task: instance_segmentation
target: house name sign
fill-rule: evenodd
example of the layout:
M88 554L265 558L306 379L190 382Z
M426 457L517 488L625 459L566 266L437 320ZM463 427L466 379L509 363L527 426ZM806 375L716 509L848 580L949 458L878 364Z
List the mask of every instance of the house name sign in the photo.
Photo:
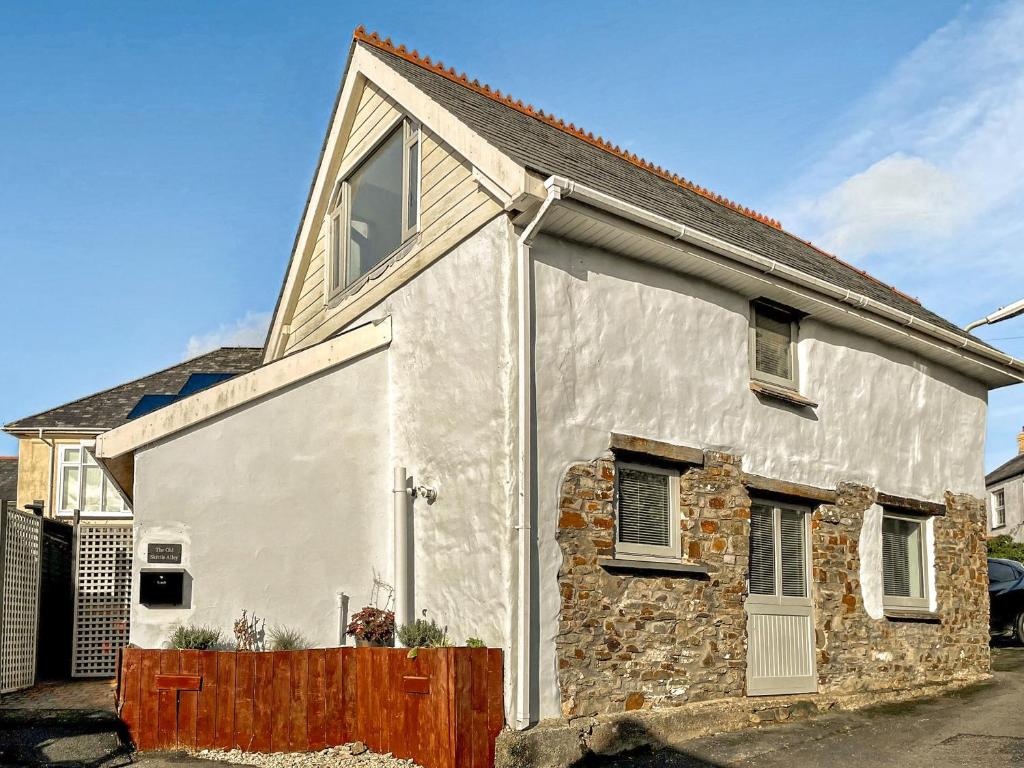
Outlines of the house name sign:
M160 543L149 543L147 553L147 563L161 563L180 564L182 560L182 544Z

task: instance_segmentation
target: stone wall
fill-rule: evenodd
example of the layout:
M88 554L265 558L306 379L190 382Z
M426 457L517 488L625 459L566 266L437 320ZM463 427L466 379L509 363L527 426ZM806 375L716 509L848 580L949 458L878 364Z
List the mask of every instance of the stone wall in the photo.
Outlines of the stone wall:
M557 539L564 558L559 573L561 617L556 646L563 717L570 718L666 707L745 695L746 619L744 608L748 562L750 501L738 457L706 451L702 467L680 467L681 554L684 560L707 565L707 575L607 570L599 559L613 556L615 463L613 454L569 467L562 481ZM988 614L984 503L969 496L947 495L947 515L934 518L938 618L930 621L871 618L864 608L860 575L859 542L864 513L875 501L874 489L846 483L838 488L836 504L811 503L812 585L820 694L858 694L980 677L988 672Z
M934 518L937 621L872 619L865 610L860 574L860 539L865 511L876 501L873 489L846 483L839 487L837 504L818 507L812 515L812 547L819 685L822 692L842 693L894 689L974 677L989 672L989 647L987 575L984 502L970 496L946 494L947 515Z
M563 481L558 538L564 558L559 578L563 606L557 645L563 714L567 717L618 712L734 696L743 690L745 614L742 607L748 554L749 499L739 478L740 466L731 456L715 455L705 468L684 472L680 478L681 546L685 559L706 564L709 576L641 573L625 575L604 570L597 558L613 555L614 517L614 460L609 456L570 468Z

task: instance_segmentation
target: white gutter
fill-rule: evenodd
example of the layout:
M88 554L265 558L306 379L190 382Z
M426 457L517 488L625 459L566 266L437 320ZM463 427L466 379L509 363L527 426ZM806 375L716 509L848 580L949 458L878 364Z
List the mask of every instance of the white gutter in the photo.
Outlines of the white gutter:
M535 720L531 707L531 694L533 687L531 656L532 545L531 516L533 479L532 474L532 459L534 448L532 429L533 399L533 327L531 307L532 291L532 265L530 247L543 219L554 202L562 196L562 189L556 181L549 179L545 183L548 193L536 214L517 239L517 304L518 438L517 479L518 584L516 632L517 642L517 670L515 680L516 727L521 730L529 727Z
M686 226L591 188L558 176L552 176L544 183L550 189L556 187L562 190L561 197L571 197L680 240L696 245L768 274L778 275L790 282L828 296L838 301L869 312L942 342L955 350L964 350L1001 367L1002 371L1024 381L1024 362L970 338L933 324L871 298L837 286L791 267Z

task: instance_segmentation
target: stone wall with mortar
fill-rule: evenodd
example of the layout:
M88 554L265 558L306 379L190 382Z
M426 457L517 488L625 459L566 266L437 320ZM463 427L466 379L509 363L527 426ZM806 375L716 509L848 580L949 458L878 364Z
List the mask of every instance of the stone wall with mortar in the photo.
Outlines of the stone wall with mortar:
M936 613L935 621L871 618L865 608L860 575L861 538L865 512L876 501L873 489L846 483L839 488L837 504L819 506L812 515L812 549L819 687L822 692L846 693L905 688L918 685L945 683L952 679L970 679L989 672L989 646L987 574L984 502L971 496L946 494L947 515L933 517Z
M561 614L556 646L562 714L567 719L667 707L745 696L746 618L743 606L748 568L750 499L738 457L707 451L703 467L680 467L681 557L708 566L706 578L689 574L607 570L599 561L614 554L615 457L610 453L569 467L562 480L557 538L563 557L559 575ZM927 621L872 618L865 609L860 580L860 538L864 512L876 501L873 488L845 483L838 488L836 504L811 503L812 581L820 694L860 694L977 678L989 672L984 502L969 496L947 494L947 514L933 519L937 618Z

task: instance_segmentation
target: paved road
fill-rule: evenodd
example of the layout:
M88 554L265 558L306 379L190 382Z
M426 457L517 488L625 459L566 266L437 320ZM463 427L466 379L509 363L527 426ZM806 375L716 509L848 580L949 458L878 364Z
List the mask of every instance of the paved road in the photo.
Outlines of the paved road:
M606 768L814 768L939 768L975 765L993 768L1024 765L1024 647L993 648L993 679L944 697L896 705L888 705L852 713L836 713L805 721L696 740L687 744L685 751L669 749L647 754L587 762L587 766Z

